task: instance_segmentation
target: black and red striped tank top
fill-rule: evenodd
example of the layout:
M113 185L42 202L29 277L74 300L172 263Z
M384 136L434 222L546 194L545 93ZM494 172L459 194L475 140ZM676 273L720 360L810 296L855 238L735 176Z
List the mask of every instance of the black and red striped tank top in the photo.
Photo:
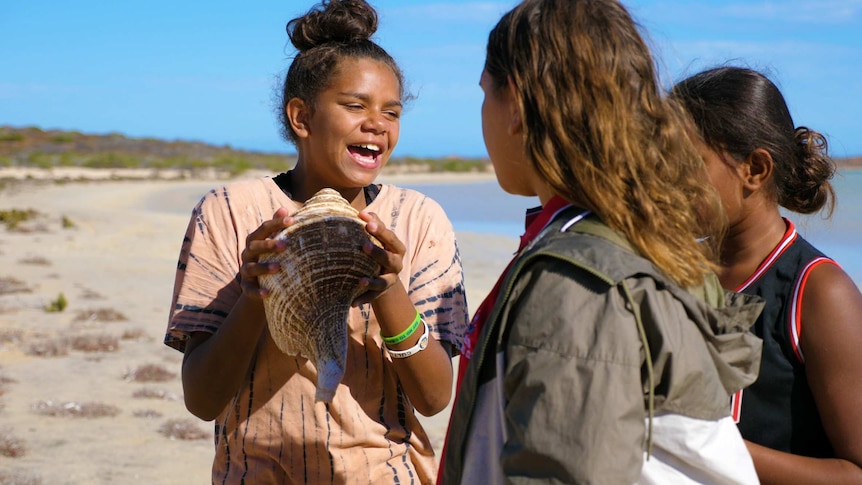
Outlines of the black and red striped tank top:
M762 361L758 380L747 388L735 394L732 401L733 415L744 438L769 448L800 455L816 457L832 457L834 453L825 432L805 374L804 355L800 346L802 298L809 273L819 264L836 264L798 234L792 222L785 219L787 229L781 241L758 268L736 291L761 296L766 302L763 312L755 324L753 332L763 340Z

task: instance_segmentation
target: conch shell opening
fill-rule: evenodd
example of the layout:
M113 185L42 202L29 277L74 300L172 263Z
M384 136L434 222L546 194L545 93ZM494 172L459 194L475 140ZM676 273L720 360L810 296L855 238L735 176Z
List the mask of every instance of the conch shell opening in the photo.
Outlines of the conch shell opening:
M262 255L258 260L263 263L274 262L281 264L279 273L259 276L260 284L271 292L263 299L270 334L279 349L286 354L305 358L313 362L317 372L316 401L331 402L345 372L348 335L347 320L352 301L361 293L359 282L360 278L374 277L379 273L380 265L361 250L362 245L370 239L379 246L379 242L365 231L365 222L358 217L358 212L336 190L325 188L317 193L292 215L296 222L275 236L287 245L282 252Z

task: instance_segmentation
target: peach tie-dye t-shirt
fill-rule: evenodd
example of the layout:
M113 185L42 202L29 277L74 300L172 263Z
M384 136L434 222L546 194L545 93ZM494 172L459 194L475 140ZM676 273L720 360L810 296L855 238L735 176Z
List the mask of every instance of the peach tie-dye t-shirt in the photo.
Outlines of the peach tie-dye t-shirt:
M431 444L401 386L381 341L379 326L369 304L350 309L346 373L331 403L315 402L315 368L307 360L281 353L265 330L243 386L215 422L214 483L333 483L338 484L433 483L437 468ZM181 250L165 343L183 352L188 337L195 332L215 333L240 295L239 270L247 235L271 217L279 207L296 208L270 177L229 184L207 193L193 211ZM459 349L468 320L461 263L451 223L437 203L418 192L384 184L367 211L376 213L407 247L400 277L414 304L431 326L432 336Z

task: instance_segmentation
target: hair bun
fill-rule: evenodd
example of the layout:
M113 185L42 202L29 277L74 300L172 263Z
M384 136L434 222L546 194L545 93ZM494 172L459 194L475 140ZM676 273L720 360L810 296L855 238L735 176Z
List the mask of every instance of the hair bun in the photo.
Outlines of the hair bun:
M810 214L826 208L827 217L831 216L835 203L835 193L830 181L835 174L836 168L834 161L828 156L828 145L824 136L820 133L803 126L795 128L794 139L797 148L796 161L784 177L780 177L777 181L779 185L779 204L792 211L803 214Z
M301 17L295 18L287 23L286 30L293 45L301 52L329 43L337 43L348 44L369 40L377 30L378 20L376 11L365 0L323 0L320 4L314 7Z

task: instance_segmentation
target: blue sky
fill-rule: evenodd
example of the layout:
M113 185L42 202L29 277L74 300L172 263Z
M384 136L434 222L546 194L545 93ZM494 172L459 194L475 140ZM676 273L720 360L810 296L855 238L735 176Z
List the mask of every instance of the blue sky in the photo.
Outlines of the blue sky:
M285 22L311 8L312 1L165 1L134 2L30 0L5 2L0 12L0 125L37 126L47 129L71 129L89 133L119 132L128 136L199 141L261 151L292 152L294 148L280 138L273 107L275 90L293 52L284 30ZM647 31L661 63L666 84L704 68L730 61L763 70L782 88L796 123L825 133L836 157L862 155L862 0L688 1L634 0L624 2ZM381 16L376 40L400 62L416 100L410 104L402 120L402 135L394 156L486 156L480 128L481 92L478 85L488 30L517 2L445 2L430 0L371 0Z

